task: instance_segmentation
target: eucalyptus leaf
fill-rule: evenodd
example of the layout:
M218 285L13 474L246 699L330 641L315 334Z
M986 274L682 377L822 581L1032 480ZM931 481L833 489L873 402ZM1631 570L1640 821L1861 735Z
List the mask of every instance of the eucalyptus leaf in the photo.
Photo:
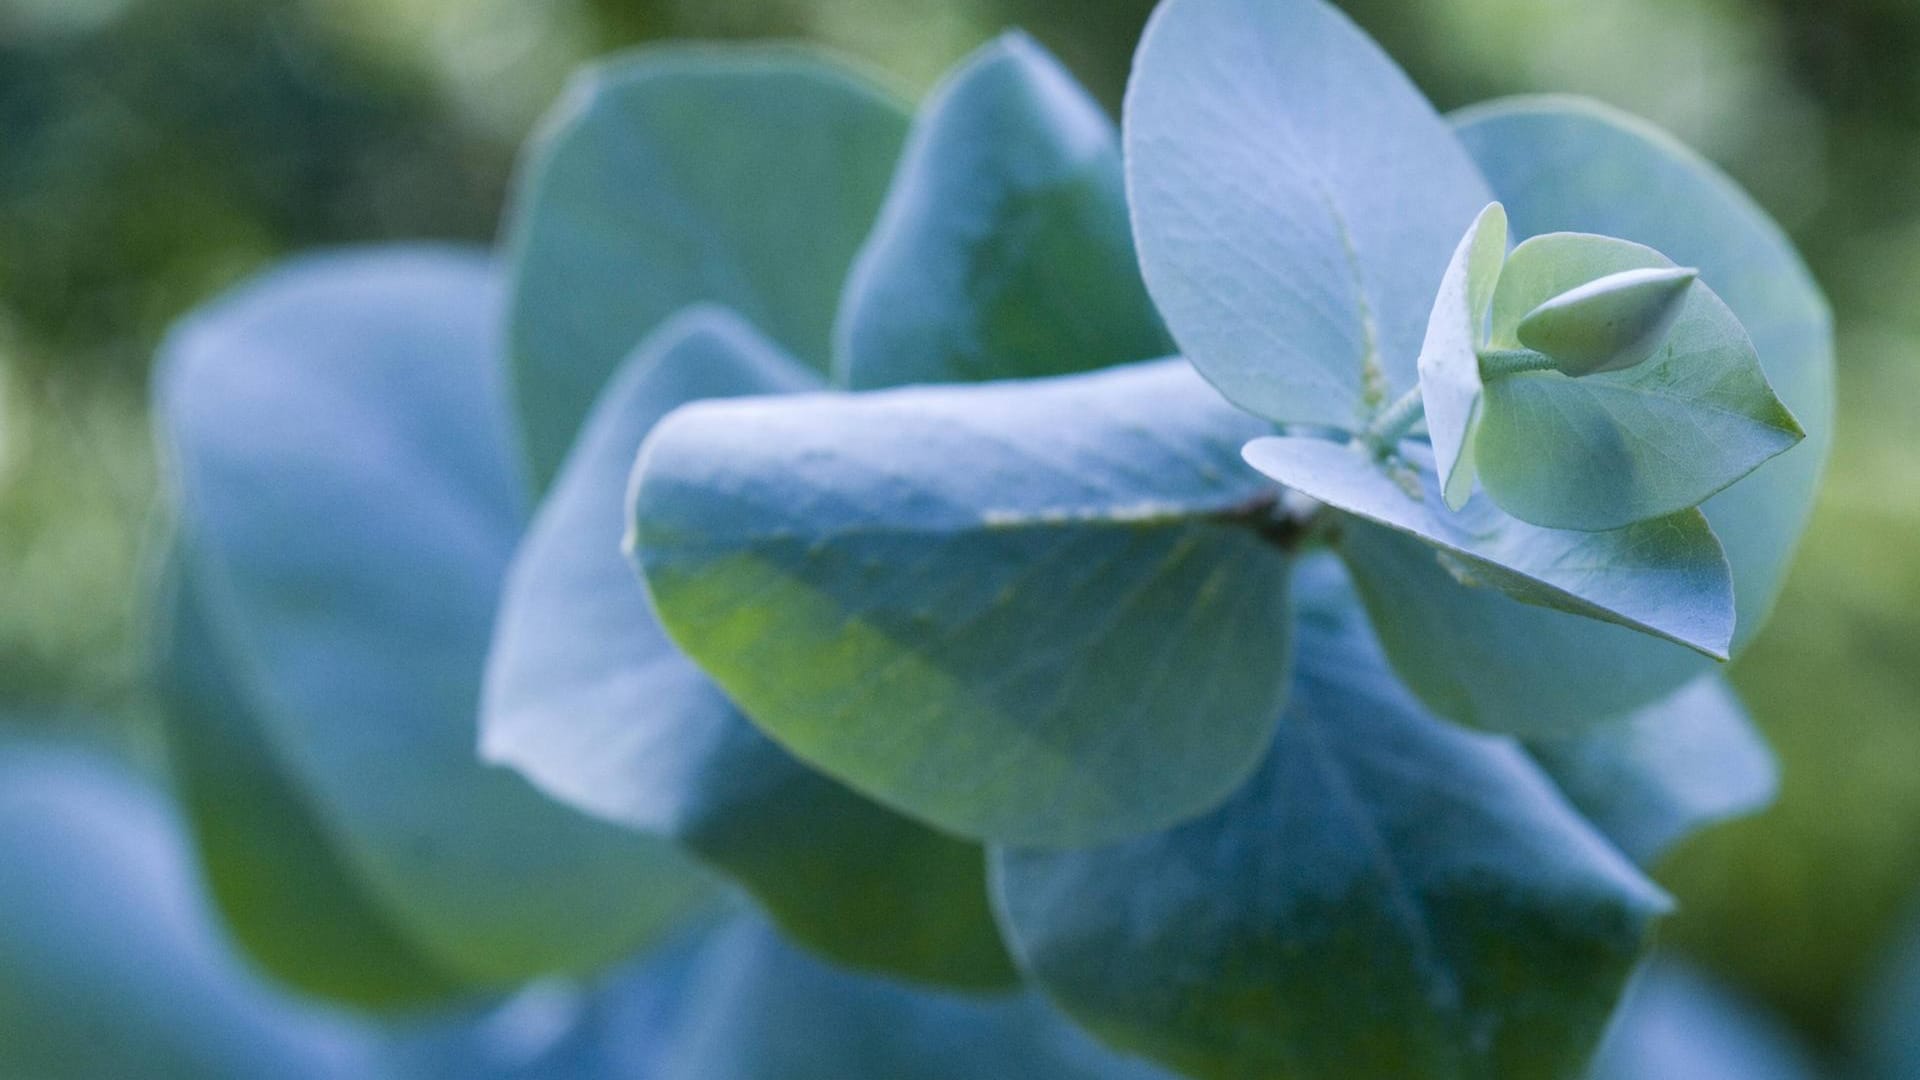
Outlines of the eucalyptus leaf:
M308 795L284 763L269 730L230 670L229 654L188 579L186 559L176 552L163 605L161 676L165 693L169 756L207 885L227 928L253 961L277 978L309 993L370 1008L394 1008L453 998L472 991L459 976L413 946L367 892Z
M1472 491L1475 474L1474 449L1482 389L1479 353L1495 290L1507 252L1507 218L1503 207L1494 202L1484 210L1461 240L1439 288L1417 363L1424 415L1446 504L1456 510L1463 508Z
M854 1077L884 1077L888 1080L1002 1080L1022 1076L1062 1080L1173 1080L1155 1067L1105 1051L1052 1009L1036 994L983 998L932 992L836 969L792 948L768 927L742 919L720 930L712 939L687 988L687 1021L662 1057L658 1080L847 1080Z
M982 850L899 816L808 769L758 731L666 637L621 546L627 480L642 440L662 416L685 402L706 398L796 392L817 387L821 379L723 309L696 309L672 319L644 343L605 391L514 560L497 624L482 713L482 755L512 767L563 802L677 843L751 892L786 933L844 963L974 988L1006 985L1015 979L987 908Z
M1235 403L1270 420L1359 431L1377 411L1416 383L1416 365L1434 296L1460 235L1492 196L1460 144L1398 67L1343 15L1321 0L1165 0L1149 24L1137 57L1124 113L1128 185L1145 279L1185 356Z
M1826 1074L1816 1066L1811 1054L1779 1023L1702 974L1672 960L1656 961L1635 979L1619 1015L1589 1073L1590 1080L1704 1080L1708 1077L1747 1080L1813 1080Z
M1349 517L1341 523L1337 543L1364 599L1377 632L1400 677L1435 711L1460 723L1492 731L1551 737L1609 723L1705 674L1713 664L1698 653L1630 629L1547 608L1518 603L1496 590L1465 585L1438 560L1432 546L1407 534Z
M1296 681L1272 753L1253 780L1215 813L1170 831L1088 851L995 850L995 876L1008 936L1023 967L1068 1012L1116 1047L1143 1052L1193 1077L1561 1078L1575 1073L1590 1052L1667 898L1570 807L1536 766L1510 741L1465 732L1428 714L1392 677L1334 566L1318 562L1304 567Z
M1064 374L1167 355L1173 348L1141 280L1129 223L1117 130L1095 101L1031 38L1012 32L975 53L935 90L919 114L875 230L862 250L843 296L836 333L840 381L856 389Z
M540 487L551 480L605 380L647 332L685 306L712 301L736 310L823 374L829 368L831 331L840 288L882 201L908 125L904 109L865 80L802 49L754 47L656 47L598 65L578 77L529 150L510 210L507 233L513 279L508 346L525 449Z
M483 766L474 755L479 690L499 586L524 521L495 369L498 288L489 262L464 253L425 248L306 259L243 288L187 319L166 344L157 383L156 417L178 502L187 566L203 614L217 630L231 687L264 728L275 757L369 900L415 951L464 983L512 984L538 974L598 967L651 940L707 894L706 880L668 845L560 808L512 773Z
M1739 615L1733 651L1738 652L1765 623L1809 514L1832 434L1832 321L1817 287L1782 231L1725 176L1661 131L1598 103L1569 98L1521 98L1490 103L1455 116L1455 125L1508 212L1517 236L1573 231L1619 236L1648 245L1701 271L1746 326L1774 391L1808 431L1807 439L1703 506L1733 570ZM1710 669L1712 662L1687 650L1614 626L1512 602L1495 592L1464 586L1438 566L1425 546L1380 528L1344 528L1341 541L1395 668L1432 708L1455 720L1495 730L1540 732L1603 721L1659 700Z
M1571 801L1620 848L1643 866L1652 865L1672 844L1708 825L1760 810L1772 802L1778 790L1778 763L1730 687L1719 676L1704 676L1664 700L1611 723L1578 734L1534 740L1528 748Z
M1547 97L1498 100L1461 113L1454 119L1461 138L1509 212L1517 236L1573 231L1617 237L1647 245L1681 264L1696 268L1743 324L1776 395L1808 433L1805 440L1703 506L1733 565L1741 619L1735 651L1764 626L1806 523L1831 442L1834 365L1831 315L1820 290L1784 232L1727 177L1666 133L1604 105L1578 98ZM1649 702L1686 681L1688 672L1673 670L1667 678L1643 680ZM1591 662L1596 653L1584 642L1572 642L1562 666ZM1624 678L1640 679L1633 667L1607 661Z
M1676 267L1653 267L1623 271L1594 280L1546 301L1523 318L1515 331L1520 344L1557 360L1555 370L1574 377L1631 369L1649 360L1665 341L1686 306L1686 299L1699 274L1696 269Z
M0 1075L38 1080L98 1080L104 1076L170 1080L257 1076L309 1080L371 1075L377 1048L354 1024L304 1006L261 981L226 946L225 938L201 901L178 821L158 794L113 763L75 749L16 744L0 749L0 947Z
M1460 514L1446 509L1429 458L1378 461L1367 447L1311 437L1275 436L1254 440L1244 449L1247 462L1279 483L1344 512L1409 534L1436 548L1456 576L1524 602L1627 626L1723 660L1734 629L1733 594L1725 558L1703 516L1689 511L1608 533L1584 533L1540 528L1504 514L1484 498L1472 500Z
M1265 427L1233 409L1179 361L1029 382L693 404L665 419L643 449L635 486L636 551L665 628L749 716L798 756L882 802L958 835L1044 845L1089 843L1163 826L1203 811L1231 792L1260 760L1286 687L1286 555L1261 534L1278 493L1239 463L1235 449Z
M1773 393L1750 340L1731 310L1703 282L1691 284L1671 330L1661 337L1657 355L1629 369L1571 378L1557 371L1524 372L1494 379L1487 385L1476 451L1481 480L1494 501L1517 517L1547 527L1598 531L1618 528L1696 506L1801 441L1800 425ZM1524 344L1519 328L1582 287L1638 270L1671 270L1670 260L1643 245L1597 236L1564 233L1533 237L1514 250L1495 295L1491 330L1494 347Z

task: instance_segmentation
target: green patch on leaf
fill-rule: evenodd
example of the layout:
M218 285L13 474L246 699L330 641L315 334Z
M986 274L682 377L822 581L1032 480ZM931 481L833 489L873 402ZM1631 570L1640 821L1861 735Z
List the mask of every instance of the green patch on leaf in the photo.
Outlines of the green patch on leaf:
M636 552L667 630L745 712L796 755L881 802L960 835L1036 844L1079 844L1145 831L1200 813L1227 795L1260 759L1285 689L1287 658L1286 554L1262 535L1279 493L1238 462L1237 447L1264 426L1232 408L1179 362L1029 382L697 404L666 419L643 450L635 491Z
M481 750L489 760L513 767L560 801L672 842L743 887L790 938L846 965L974 989L1006 986L1015 980L987 907L982 850L887 810L807 767L762 734L668 638L621 548L626 484L642 439L664 415L690 400L813 390L821 380L725 310L697 309L670 320L630 358L602 396L514 559L496 628L482 713Z

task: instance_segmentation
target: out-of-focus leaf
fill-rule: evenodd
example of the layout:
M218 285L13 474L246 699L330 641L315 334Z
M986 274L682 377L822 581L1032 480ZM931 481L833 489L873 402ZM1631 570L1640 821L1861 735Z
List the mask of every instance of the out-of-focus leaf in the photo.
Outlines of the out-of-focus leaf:
M1625 852L1643 866L1651 865L1674 843L1706 825L1760 810L1773 800L1779 783L1776 760L1730 688L1719 676L1703 676L1662 701L1619 720L1569 736L1533 741L1528 748L1571 801Z
M0 957L0 1075L38 1080L99 1080L110 1076L170 1080L265 1076L318 1080L373 1075L376 1046L357 1026L305 1008L264 983L231 954L201 899L177 821L158 795L112 764L75 750L15 745L0 749Z
M1511 741L1467 733L1430 715L1393 679L1335 565L1317 561L1303 566L1296 680L1272 753L1253 781L1213 814L1170 831L1099 849L1051 852L995 849L996 883L1016 958L1067 1011L1117 1047L1144 1052L1194 1077L1560 1078L1572 1074L1591 1050L1666 898L1570 807L1532 761Z
M547 799L514 774L482 765L474 752L479 690L499 586L524 520L494 365L498 294L490 265L465 253L410 250L306 260L243 289L185 321L167 344L158 383L157 420L177 491L189 572L202 613L215 628L233 691L257 717L291 786L304 796L363 894L417 953L463 982L509 984L537 974L601 966L650 940L708 891L704 879L669 845L580 815Z
M568 804L675 842L747 888L788 934L842 962L968 987L1004 985L1015 978L987 908L982 850L886 810L806 767L759 732L669 640L652 612L642 585L621 550L628 476L645 434L675 406L705 398L797 392L818 386L821 380L728 312L702 308L674 318L647 340L608 387L535 519L509 576L489 668L482 724L482 751Z
M1625 1004L1588 1074L1591 1080L1809 1080L1824 1075L1807 1052L1778 1024L1699 974L1670 960L1653 963L1632 982ZM1889 1080L1912 1073L1889 1074Z
M1493 379L1486 386L1476 447L1480 479L1495 502L1515 516L1544 527L1596 531L1620 528L1694 507L1797 443L1803 435L1795 419L1776 398L1741 323L1703 281L1688 288L1683 308L1652 359L1628 369L1573 378L1558 371L1526 372ZM1521 320L1539 318L1541 304L1606 276L1632 270L1671 269L1671 261L1643 245L1599 236L1561 233L1532 238L1514 250L1493 299L1492 346L1518 348Z
M1482 390L1479 353L1495 288L1507 251L1507 217L1498 203L1488 205L1461 240L1439 288L1417 364L1424 415L1446 504L1456 510L1464 507L1472 491L1475 474L1474 435Z
M605 380L648 332L687 305L715 301L739 312L800 358L825 373L839 290L882 201L908 125L905 110L865 81L802 50L766 47L655 48L600 65L578 77L528 154L510 213L508 240L513 277L508 346L525 449L538 485L551 481Z
M1033 994L985 998L931 992L835 969L787 945L770 928L744 920L718 932L688 988L687 1023L663 1058L660 1080L846 1080L857 1077L884 1077L888 1080L1003 1080L1028 1077L1064 1080L1172 1080L1158 1069L1103 1049Z
M462 979L413 947L364 888L310 799L280 759L269 730L239 684L186 574L187 558L176 555L166 590L160 675L166 691L169 755L209 889L229 930L254 960L277 978L313 994L375 1008L400 1006L456 996L466 991Z
M1367 447L1311 437L1277 436L1254 440L1245 449L1246 460L1276 481L1344 512L1411 535L1435 547L1455 575L1520 600L1630 627L1723 659L1735 624L1732 589L1725 559L1702 514L1690 511L1604 534L1543 529L1504 514L1484 498L1473 500L1459 514L1445 508L1429 458L1410 454L1408 461L1377 461ZM1390 605L1375 617L1394 618Z
M1237 447L1265 427L1232 408L1180 362L1164 362L1033 382L696 404L667 417L643 449L635 489L637 552L666 629L775 740L855 789L959 835L1045 845L1090 843L1164 826L1203 811L1239 786L1268 744L1287 680L1286 556L1261 534L1278 492L1237 461Z
M1617 272L1594 280L1549 299L1524 316L1515 331L1519 344L1557 360L1555 370L1573 377L1630 369L1650 359L1665 341L1685 307L1687 296L1699 275L1695 269L1677 267L1654 267Z
M1184 354L1235 403L1271 420L1357 430L1379 409L1416 383L1415 362L1447 260L1466 227L1491 199L1483 180L1447 126L1389 58L1342 14L1320 0L1167 0L1145 31L1125 107L1125 137L1129 193L1146 280Z
M1645 244L1680 264L1697 268L1746 328L1772 389L1808 433L1805 441L1703 506L1733 565L1741 619L1735 651L1750 641L1767 619L1808 516L1832 439L1833 351L1831 316L1819 289L1783 231L1722 173L1661 130L1600 104L1575 98L1522 98L1488 103L1455 116L1456 129L1510 215L1516 235L1526 237L1561 231L1595 233ZM1650 702L1686 681L1694 671L1669 661L1669 678L1642 682ZM1586 642L1569 637L1564 666L1592 662L1601 655ZM1632 670L1615 654L1604 665L1621 672Z
M402 1022L382 1030L384 1075L401 1080L657 1080L679 1032L688 1021L690 984L706 954L713 927L709 920L695 920L661 945L606 976L585 984L551 980L533 983L504 1000L473 1009Z
M1129 223L1117 132L1100 107L1039 44L1016 32L974 53L930 98L918 118L876 229L865 245L844 294L836 334L840 381L857 389L920 383L959 382L1063 374L1166 356L1173 350L1140 277Z

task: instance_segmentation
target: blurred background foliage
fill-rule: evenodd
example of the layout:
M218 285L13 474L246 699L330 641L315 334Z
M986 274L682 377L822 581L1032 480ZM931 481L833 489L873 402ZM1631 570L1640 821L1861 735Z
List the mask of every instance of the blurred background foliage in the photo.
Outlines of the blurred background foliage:
M1113 105L1150 0L112 0L0 0L0 695L22 725L63 728L152 758L153 727L142 687L139 579L164 496L157 491L143 412L145 366L166 323L199 300L291 249L405 237L490 239L517 145L580 60L653 38L769 36L815 38L865 60L908 94L918 94L953 60L1005 24L1024 25L1058 52ZM1685 904L1665 938L1788 1015L1815 1040L1836 1044L1920 882L1920 422L1920 4L1906 0L1472 0L1349 0L1345 5L1446 109L1503 93L1549 90L1591 94L1652 118L1727 168L1793 232L1834 302L1840 326L1840 429L1830 480L1790 588L1767 633L1734 674L1785 761L1784 797L1770 814L1706 835L1675 855L1662 874Z

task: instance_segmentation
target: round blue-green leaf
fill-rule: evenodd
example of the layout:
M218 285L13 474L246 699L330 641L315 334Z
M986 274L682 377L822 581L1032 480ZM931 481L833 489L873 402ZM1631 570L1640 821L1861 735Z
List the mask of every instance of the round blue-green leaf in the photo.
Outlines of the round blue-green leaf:
M165 696L169 758L207 887L229 931L251 960L282 981L307 993L371 1008L412 1006L474 992L462 978L413 946L366 889L306 791L286 765L259 710L249 699L187 575L189 560L176 551L161 602L159 673Z
M1575 734L1532 741L1528 748L1567 796L1613 842L1644 867L1653 864L1673 844L1708 825L1762 810L1773 801L1778 789L1778 767L1773 754L1729 686L1716 674L1697 679L1667 698L1618 720Z
M856 389L1064 374L1168 355L1173 349L1140 276L1126 204L1118 133L1098 104L1053 57L1026 35L1011 33L980 49L941 84L921 109L876 229L867 241L844 293L836 334L843 383Z
M1665 134L1601 105L1572 98L1501 101L1458 115L1455 124L1507 209L1516 236L1573 231L1625 237L1699 269L1748 330L1771 386L1807 432L1807 440L1708 502L1704 510L1733 567L1738 614L1735 653L1763 627L1807 517L1832 434L1832 333L1826 303L1782 231L1723 175ZM1710 669L1711 662L1686 650L1621 628L1512 602L1496 593L1462 586L1416 543L1376 529L1347 529L1342 547L1366 550L1349 560L1395 667L1429 705L1452 719L1497 730L1537 731L1612 718L1659 700Z
M464 982L514 983L533 975L599 966L652 939L708 890L703 878L669 846L554 804L513 773L482 765L476 753L479 688L501 581L525 519L495 364L499 290L491 264L467 253L415 249L308 259L252 283L186 320L170 338L159 366L156 409L196 595L219 640L227 677L265 728L275 756L369 899L415 950Z
M1399 676L1436 712L1472 727L1529 735L1565 734L1613 720L1647 704L1655 689L1669 693L1705 673L1712 663L1696 652L1628 628L1545 607L1521 603L1494 589L1466 585L1437 558L1434 548L1413 536L1351 517L1341 523L1337 544L1352 572L1381 641Z
M543 487L560 466L577 428L615 368L658 323L691 304L714 301L738 311L805 362L825 373L840 288L881 204L907 128L907 114L892 98L840 66L791 47L658 47L606 62L579 75L528 151L509 213L507 233L512 275L508 349L520 425L535 481Z
M1635 978L1620 1013L1588 1075L1593 1080L1809 1080L1828 1075L1817 1066L1811 1053L1781 1024L1700 973L1670 959L1655 962ZM1887 1073L1887 1080L1910 1076L1910 1072Z
M1618 237L1651 247L1679 264L1696 268L1744 326L1772 389L1807 433L1805 440L1703 506L1733 565L1741 622L1735 648L1750 641L1767 619L1809 515L1832 439L1834 364L1831 314L1818 286L1783 231L1731 181L1706 161L1651 125L1596 103L1573 98L1522 98L1485 104L1455 117L1459 135L1508 209L1517 236L1569 231ZM1649 701L1686 681L1682 672L1671 680L1646 680ZM1595 655L1583 647L1567 656L1569 662ZM1629 664L1609 661L1616 670L1632 671Z
M1449 128L1394 63L1343 15L1321 0L1166 0L1145 31L1124 109L1128 188L1145 279L1185 356L1235 403L1270 420L1358 431L1375 412L1416 383L1415 364L1442 275L1460 237L1492 196Z
M1232 408L1180 362L1162 362L1047 380L693 404L663 420L642 451L633 499L637 555L666 630L762 728L801 758L879 801L958 835L1045 845L1083 844L1153 829L1200 813L1229 794L1260 760L1286 687L1286 555L1261 534L1278 492L1237 460L1238 446L1265 426Z
M722 928L708 945L687 989L686 1021L662 1057L656 1080L1004 1080L1029 1077L1051 1080L1173 1080L1145 1062L1121 1057L1100 1047L1031 992L1000 997L975 997L934 992L838 969L791 947L769 928L747 919Z
M674 842L746 888L789 936L843 963L971 988L1003 986L1015 979L987 907L982 850L880 807L805 766L762 734L666 636L622 547L627 482L641 441L658 420L680 404L705 398L790 393L818 387L820 379L725 310L696 309L671 320L634 354L603 395L514 560L495 633L482 717L482 752L489 761L511 766L564 803Z
M1210 1078L1457 1077L1558 1080L1576 1073L1596 1042L1667 898L1574 811L1517 745L1466 732L1427 713L1396 681L1333 565L1304 565L1296 679L1272 753L1253 780L1215 813L1172 830L1097 849L1049 852L996 849L996 884L1010 940L1023 967L1065 1010L1117 1048L1146 1053L1189 1076Z
M1407 458L1382 461L1365 445L1304 436L1272 436L1250 442L1243 453L1250 464L1278 482L1349 515L1405 533L1431 545L1456 578L1527 603L1620 624L1724 660L1735 627L1732 584L1724 555L1702 515L1693 510L1611 532L1591 533L1541 528L1507 515L1485 498L1472 499L1460 513L1446 508L1430 457L1409 448Z
M1741 323L1705 282L1686 279L1678 307L1653 356L1626 369L1571 377L1556 370L1522 372L1493 379L1486 385L1475 456L1483 485L1496 503L1517 517L1545 527L1596 531L1621 528L1697 506L1797 444L1804 433L1776 396ZM1521 330L1567 296L1595 283L1633 272L1672 270L1670 259L1640 244L1588 234L1554 233L1528 239L1513 252L1493 298L1492 345L1503 349L1522 345Z
M375 1045L355 1024L305 1007L259 979L233 954L202 901L178 820L157 793L107 761L76 750L14 745L0 750L0 956L0 1075L38 1080L94 1080L116 1077L168 1080L266 1076L302 1080L374 1075Z

